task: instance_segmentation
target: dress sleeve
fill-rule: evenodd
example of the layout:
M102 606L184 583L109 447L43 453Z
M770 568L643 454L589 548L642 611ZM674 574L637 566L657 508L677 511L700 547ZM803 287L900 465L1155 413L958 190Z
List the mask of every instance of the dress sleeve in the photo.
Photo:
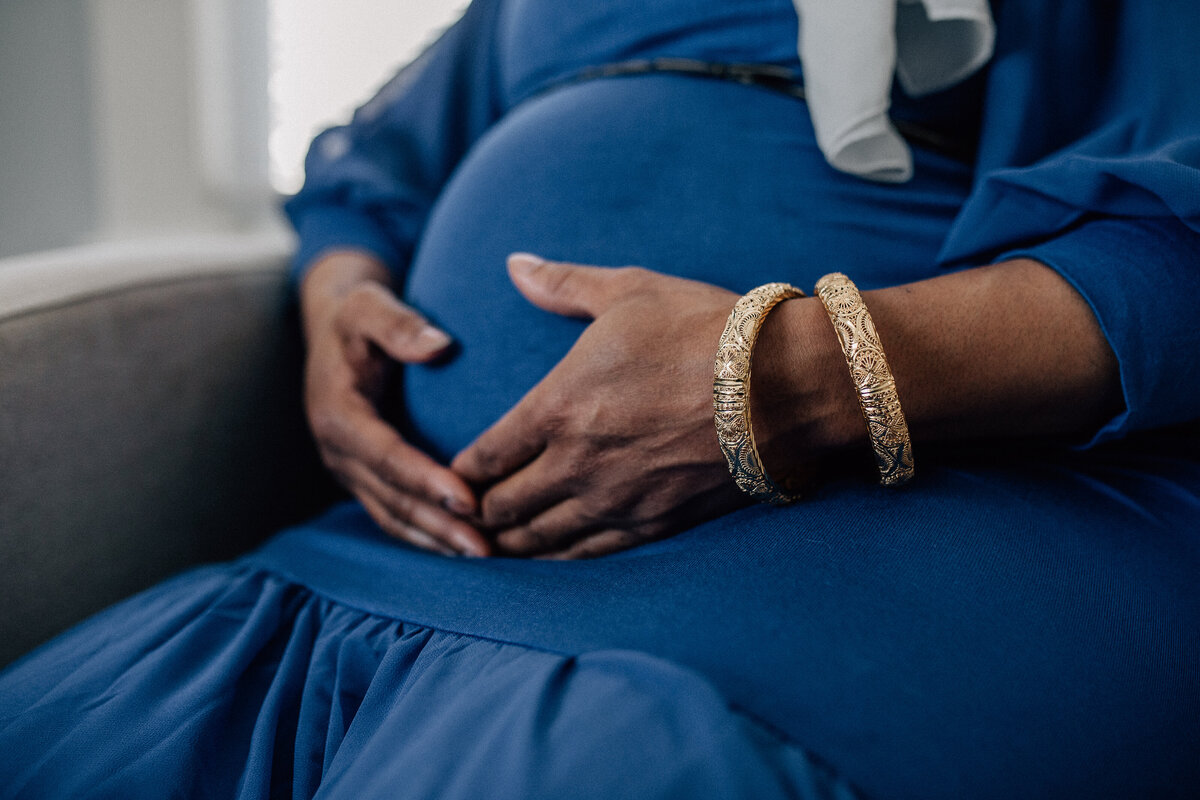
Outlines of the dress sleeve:
M496 37L499 0L474 0L461 19L413 62L399 71L371 100L355 112L351 123L322 132L312 143L305 164L305 181L301 191L285 203L284 210L299 235L299 248L294 260L293 275L298 280L315 260L328 250L346 248L371 252L397 274L406 267L426 217L443 184L470 146L501 114Z
M950 266L1021 256L1037 259L1062 274L1090 304L1118 360L1126 408L1093 436L1092 444L1139 430L1200 418L1200 338L1196 300L1200 295L1200 96L1193 84L1200 71L1200 51L1193 34L1200 26L1200 6L1190 0L1061 0L1005 0L996 4L997 49L988 80L976 183L946 241L940 260Z

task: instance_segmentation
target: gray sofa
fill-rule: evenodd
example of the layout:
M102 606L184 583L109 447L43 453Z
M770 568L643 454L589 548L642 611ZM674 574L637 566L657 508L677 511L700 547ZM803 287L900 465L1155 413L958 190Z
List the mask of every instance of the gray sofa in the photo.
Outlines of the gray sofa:
M319 466L303 423L300 401L300 345L286 277L287 240L278 233L93 246L0 260L0 666L87 615L192 564L226 558L252 546L271 531L311 513L335 496Z

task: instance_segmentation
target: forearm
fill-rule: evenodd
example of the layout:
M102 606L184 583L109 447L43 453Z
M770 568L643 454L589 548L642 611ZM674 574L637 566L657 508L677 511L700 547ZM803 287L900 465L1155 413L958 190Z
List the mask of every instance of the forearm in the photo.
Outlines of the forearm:
M1057 273L1036 261L1021 259L945 275L908 285L867 292L863 295L879 334L915 442L1043 435L1080 435L1094 429L1120 410L1121 397L1116 360L1088 304ZM821 301L811 298L783 303L767 319L755 353L754 426L769 466L789 463L797 452L829 454L867 446L866 430L841 348Z

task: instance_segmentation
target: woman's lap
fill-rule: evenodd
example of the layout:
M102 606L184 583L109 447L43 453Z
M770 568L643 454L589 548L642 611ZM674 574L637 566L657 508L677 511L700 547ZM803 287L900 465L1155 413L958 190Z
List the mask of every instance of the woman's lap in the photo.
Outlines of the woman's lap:
M771 724L878 796L1005 796L1026 785L1057 786L1064 797L1083 786L1119 788L1149 776L1200 781L1179 740L1200 744L1200 634L1200 546L1194 526L1200 515L1200 467L1160 455L1156 445L1073 455L1032 454L989 469L957 467L951 457L926 465L917 487L899 493L855 482L838 483L790 509L751 508L658 543L603 560L570 564L449 560L393 548L360 529L351 541L331 531L301 531L266 548L263 562L346 602L433 627L571 654L614 649L644 652L699 672L734 704ZM352 510L332 528L355 528Z
M700 676L658 658L627 651L604 651L572 656L414 625L351 608L249 564L199 569L115 607L52 643L0 678L0 797L341 797L488 798L615 797L809 798L850 797L852 792L830 770L762 724L736 711Z
M525 764L496 779L496 796L551 796L569 775L597 788L625 774L632 750L661 755L629 772L649 796L698 796L691 781L764 795L781 781L809 781L830 791L839 784L818 762L874 797L1126 796L1183 793L1200 780L1193 757L1200 742L1200 600L1196 589L1200 469L1147 445L1069 456L1006 457L993 469L959 467L950 455L928 457L918 485L896 493L855 481L836 483L790 509L750 508L665 541L599 561L574 563L449 559L409 550L379 536L351 505L282 535L240 563L192 573L94 619L0 679L0 763L7 778L40 761L44 775L114 773L91 796L161 774L224 796L232 784L289 774L300 797L320 778L370 795L388 757L409 772L412 791L467 797L480 759ZM684 771L671 758L700 759L708 746L757 766L741 771L728 759ZM462 764L438 750L455 741Z

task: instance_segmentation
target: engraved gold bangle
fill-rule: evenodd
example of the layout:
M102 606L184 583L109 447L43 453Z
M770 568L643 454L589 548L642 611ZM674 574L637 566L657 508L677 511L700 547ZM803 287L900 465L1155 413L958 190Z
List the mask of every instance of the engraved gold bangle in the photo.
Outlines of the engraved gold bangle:
M816 285L815 292L824 305L837 334L854 384L880 474L880 484L887 486L901 485L911 479L914 471L911 440L894 381L872 319L858 289L850 279L841 273L831 273L821 278Z
M718 440L731 474L738 487L758 500L778 504L790 503L797 498L782 491L767 475L757 448L751 423L750 390L753 347L764 319L777 304L785 300L804 296L802 290L785 283L770 283L758 287L739 299L729 316L720 340L715 360L713 392L714 412Z

